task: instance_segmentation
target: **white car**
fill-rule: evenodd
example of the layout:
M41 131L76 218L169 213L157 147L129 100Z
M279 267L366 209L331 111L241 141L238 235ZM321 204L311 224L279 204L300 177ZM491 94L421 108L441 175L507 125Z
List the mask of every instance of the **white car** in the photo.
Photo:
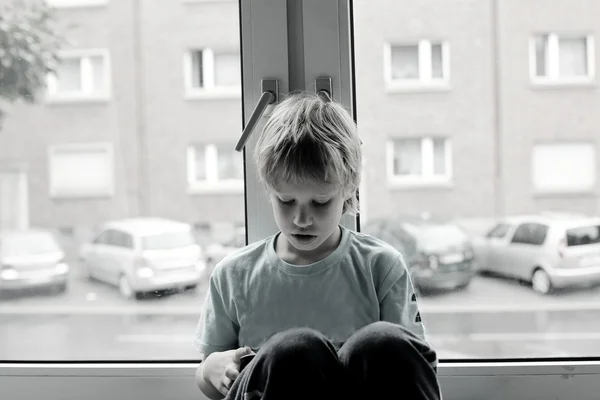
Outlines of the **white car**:
M191 225L185 223L159 218L133 218L108 222L103 225L100 231L92 242L83 245L80 252L80 260L86 276L118 287L121 294L127 298L134 297L138 298L145 292L168 289L191 289L196 287L202 276L205 266L201 248L196 242Z

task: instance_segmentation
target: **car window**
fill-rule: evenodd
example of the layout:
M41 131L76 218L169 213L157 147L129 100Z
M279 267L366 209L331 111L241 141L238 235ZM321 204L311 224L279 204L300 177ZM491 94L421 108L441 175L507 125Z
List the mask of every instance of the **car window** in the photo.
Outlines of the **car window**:
M516 230L511 242L514 243L536 245L538 246L544 244L547 234L548 230L548 226L542 224L532 223L524 223L519 226Z
M159 250L177 248L190 246L196 244L193 234L189 231L182 231L180 232L168 232L159 234L149 235L142 237L142 248L145 250Z
M487 238L495 238L500 239L506 237L511 227L511 225L503 223L500 223L493 227L486 235Z
M92 243L97 244L102 244L106 245L109 244L109 239L110 231L108 230L106 230L102 232L92 241Z
M111 245L124 248L133 248L133 239L131 235L125 232L115 230L111 231L110 240Z
M569 229L566 231L567 239L567 246L578 246L592 244L596 244L600 243L600 225L592 225L590 226L585 226Z

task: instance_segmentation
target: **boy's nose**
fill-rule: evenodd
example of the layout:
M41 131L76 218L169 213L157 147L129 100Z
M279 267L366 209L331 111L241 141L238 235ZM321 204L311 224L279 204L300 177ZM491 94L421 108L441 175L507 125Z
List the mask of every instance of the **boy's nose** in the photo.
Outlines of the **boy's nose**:
M298 210L295 215L294 219L294 223L297 227L302 228L312 225L312 217L307 212L302 210Z

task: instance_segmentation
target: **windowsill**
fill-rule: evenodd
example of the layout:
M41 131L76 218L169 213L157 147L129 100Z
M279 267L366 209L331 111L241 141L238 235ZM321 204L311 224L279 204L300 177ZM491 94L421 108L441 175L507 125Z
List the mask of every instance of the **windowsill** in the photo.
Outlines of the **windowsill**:
M108 199L114 196L114 193L109 193L103 192L105 193L50 193L51 199L56 200L93 200L97 199L101 200Z
M203 184L198 183L188 186L188 195L222 195L237 194L244 195L244 187L243 183L237 184Z
M396 82L392 83L390 82L386 83L385 92L390 94L399 93L442 93L449 92L452 90L451 86L449 82L443 81L445 82L408 82L404 83Z
M57 9L83 8L104 6L107 5L110 0L82 0L80 1L62 2L54 3L51 1L47 1L50 7Z
M593 78L586 78L588 79L574 80L569 80L565 79L561 80L551 80L535 79L531 80L531 85L532 89L547 90L560 90L564 89L568 90L575 89L596 89L598 85Z
M418 180L387 180L387 188L390 190L396 190L429 189L451 189L455 186L452 180Z
M200 90L187 90L184 96L186 100L209 100L232 99L241 99L241 91L237 91L233 90L230 91L226 90L208 90L204 91Z
M45 99L45 104L52 105L66 105L79 104L83 105L88 104L104 104L110 101L110 95L86 96L68 96L52 95L48 95Z
M599 195L592 190L570 191L562 191L556 190L552 191L546 190L548 191L534 191L533 196L535 198L566 198L589 197L596 197Z

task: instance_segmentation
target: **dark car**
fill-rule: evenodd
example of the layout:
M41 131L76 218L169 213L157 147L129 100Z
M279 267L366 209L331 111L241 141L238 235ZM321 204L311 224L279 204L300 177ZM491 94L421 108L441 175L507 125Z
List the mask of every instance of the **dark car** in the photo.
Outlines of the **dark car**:
M414 218L395 218L397 219L374 220L367 223L361 231L376 237L388 243L401 252L405 259L415 287L422 290L459 289L467 287L476 273L476 264L470 238L458 225L446 221Z

